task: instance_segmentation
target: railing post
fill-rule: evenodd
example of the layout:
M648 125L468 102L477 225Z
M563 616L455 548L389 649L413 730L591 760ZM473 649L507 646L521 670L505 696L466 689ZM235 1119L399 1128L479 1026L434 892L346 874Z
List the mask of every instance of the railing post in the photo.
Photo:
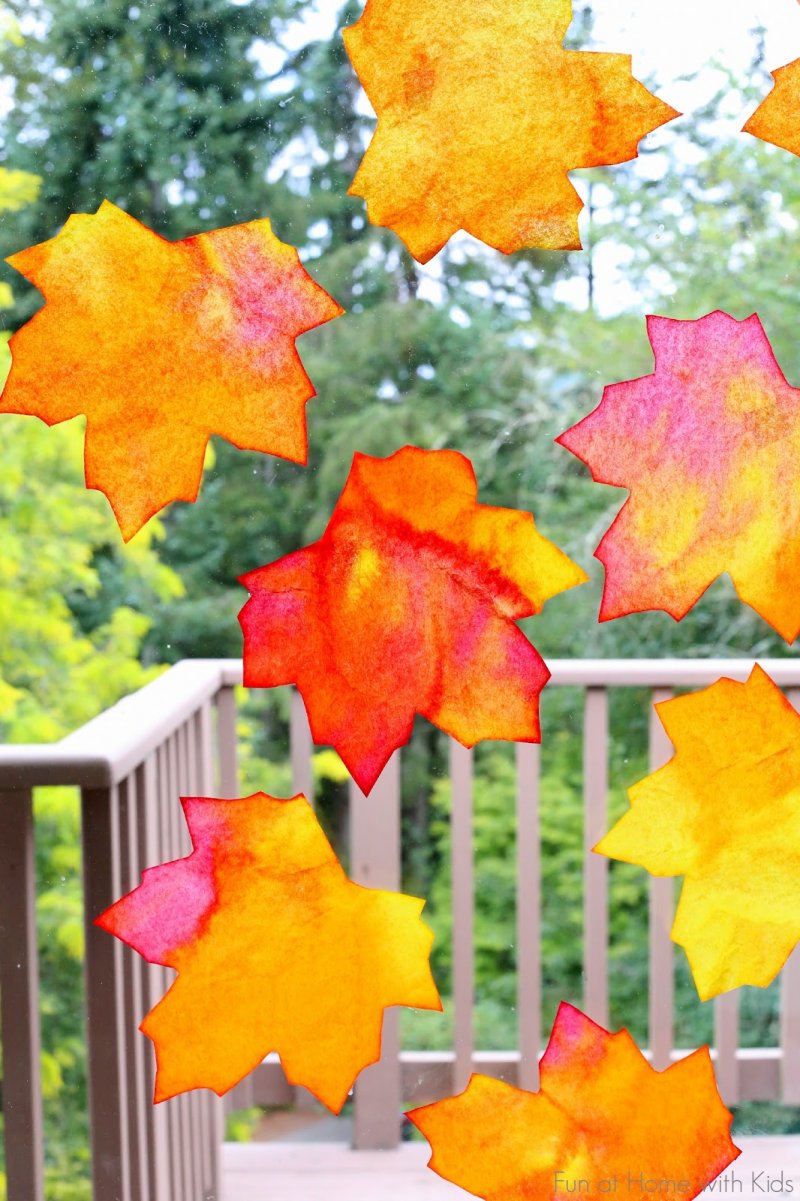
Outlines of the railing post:
M292 787L295 793L302 793L313 806L314 800L314 788L312 762L313 752L313 743L309 723L302 696L297 689L292 689L290 705L290 751L292 778Z
M473 1070L474 1028L474 863L472 777L473 752L450 739L450 761L452 800L451 809L451 834L453 926L454 1062L453 1092L460 1093L467 1087Z
M782 1100L785 1105L800 1105L800 947L798 947L789 958L781 976L781 1086Z
M86 946L85 955L89 1102L92 1161L93 1201L138 1201L129 1194L129 1144L127 1114L128 1087L124 1032L124 1000L122 982L122 943L94 925L94 918L120 897L120 845L116 787L82 790L82 837L85 929Z
M727 1106L736 1105L740 1099L739 1065L738 1060L739 1032L739 992L732 991L718 997L714 1003L716 1063L716 1076L718 1088L723 1101Z
M43 1201L43 1155L37 943L35 904L35 866L32 791L0 791L0 818L2 833L0 840L0 1010L2 1021L3 1103L8 1201Z
M400 754L395 752L368 798L350 781L351 877L354 882L366 887L398 891L400 887ZM358 1150L389 1150L399 1146L402 1097L399 1049L399 1020L397 1008L384 1011L381 1061L362 1071L355 1088L355 1116L354 1147Z
M217 715L218 767L219 790L221 797L227 799L238 798L239 792L236 701L234 687L223 686L216 696Z
M600 1026L608 1026L608 860L603 856L593 853L592 849L607 832L608 752L608 695L606 689L591 687L586 692L584 725L584 895L583 957L585 982L584 993L584 1008L587 1015Z
M517 784L517 957L518 1037L520 1056L518 1083L520 1087L534 1092L539 1086L539 1060L541 1044L541 861L539 820L540 746L519 743L516 750Z

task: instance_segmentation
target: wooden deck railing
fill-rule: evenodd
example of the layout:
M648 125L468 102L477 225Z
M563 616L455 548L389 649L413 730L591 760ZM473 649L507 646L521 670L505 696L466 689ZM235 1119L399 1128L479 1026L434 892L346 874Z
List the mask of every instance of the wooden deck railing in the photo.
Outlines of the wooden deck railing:
M52 747L0 747L0 994L3 1041L3 1085L8 1201L42 1201L43 1173L32 790L46 785L72 785L81 788L86 942L88 1076L94 1201L217 1201L222 1109L215 1097L199 1092L153 1107L153 1051L136 1029L143 1015L163 993L171 973L146 963L91 924L95 916L138 882L141 868L186 854L189 842L176 801L179 795L238 796L234 687L241 682L241 664L232 660L184 662ZM535 1089L542 1041L540 928L539 747L517 747L517 958L519 1047L504 1053L474 1050L474 873L472 827L472 754L451 743L454 1049L446 1053L400 1052L397 1013L386 1013L382 1061L362 1074L355 1092L355 1147L396 1146L402 1102L418 1103L462 1089L474 1069ZM551 663L554 685L584 689L584 936L585 1010L602 1024L608 1020L608 861L589 852L607 828L609 689L634 686L664 700L675 689L705 687L723 675L744 680L752 669L751 661L580 661ZM781 1046L758 1049L740 1048L738 996L732 993L715 1001L715 1054L720 1087L726 1102L769 1099L800 1104L800 955L794 954L781 977ZM401 756L396 754L368 799L350 786L351 877L367 886L397 889L401 882L400 778ZM670 940L674 890L671 880L652 880L650 895L650 956L649 1046L654 1064L663 1068L674 1057L673 946ZM302 701L294 693L291 711L291 759L294 788L312 798L311 741ZM240 1101L300 1102L271 1056L237 1092ZM800 661L761 662L800 706ZM650 719L650 759L655 768L671 753L660 725Z
M189 841L176 800L179 795L237 795L234 680L242 675L238 663L184 662L54 746L0 748L0 996L3 1039L3 1095L8 1201L42 1201L43 1157L39 1052L39 1012L35 908L33 788L49 785L74 785L81 789L89 1112L94 1201L215 1201L219 1194L219 1151L223 1135L221 1105L212 1094L196 1093L153 1107L154 1066L152 1050L137 1029L143 1015L164 992L173 973L148 964L92 924L95 916L138 883L142 868L188 853Z

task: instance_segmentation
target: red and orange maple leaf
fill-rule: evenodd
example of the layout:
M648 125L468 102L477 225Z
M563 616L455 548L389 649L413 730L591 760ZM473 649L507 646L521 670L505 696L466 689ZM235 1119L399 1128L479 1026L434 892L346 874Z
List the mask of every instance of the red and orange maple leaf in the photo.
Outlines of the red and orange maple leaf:
M407 446L386 460L356 454L349 478L321 541L241 578L253 596L239 616L244 633L244 675L246 687L268 687L296 683L305 701L315 742L333 744L361 789L368 793L394 750L409 739L415 713L420 713L468 747L483 739L539 741L538 696L550 675L541 658L514 622L540 611L547 598L585 581L586 574L538 532L531 514L478 505L476 477L468 460L454 451L425 451Z
M379 1058L383 1010L390 1006L442 1009L428 964L433 935L420 920L423 901L350 883L304 797L281 801L258 793L241 801L189 798L182 801L194 848L187 858L145 871L141 885L98 918L96 923L124 941L151 962L174 968L179 976L140 1027L155 1044L157 1060L156 1102L201 1086L223 1095L273 1051L277 1051L290 1081L303 1086L338 1113L359 1071Z
M412 1111L408 1116L432 1145L433 1155L428 1165L434 1172L486 1201L517 1201L581 1193L596 1196L615 1191L642 1194L678 1191L690 1201L741 1154L730 1139L732 1117L719 1098L708 1048L703 1048L659 1074L649 1065L626 1030L611 1035L570 1005L562 1003L541 1066L541 1090L533 1095L491 1078L475 1075L462 1095Z
M349 191L366 199L370 221L394 229L417 260L427 262L461 228L507 254L525 247L580 249L578 217L583 205L567 175L573 169L621 163L636 157L640 138L679 115L632 77L630 55L564 50L563 40L572 19L572 0L512 0L487 5L486 0L462 0L456 17L446 0L368 0L362 17L343 33L347 51L378 116L377 131Z
M344 311L304 271L295 250L277 240L265 219L169 243L106 200L95 214L72 215L55 238L11 256L8 261L43 292L47 304L11 338L12 368L0 400L0 412L34 415L51 425L86 414L85 467L87 486L106 493L126 542L159 510L175 499L193 501L198 493L209 436L220 435L240 448L265 452L298 462L306 462L305 402L315 394L295 347L296 337Z
M791 643L800 631L800 390L788 385L757 315L740 322L717 311L694 322L648 317L648 330L655 357L655 372L647 377L606 387L599 408L557 440L589 466L595 481L629 489L631 495L595 553L607 570L600 617L603 621L646 610L664 610L679 621L719 576L728 571L740 597Z

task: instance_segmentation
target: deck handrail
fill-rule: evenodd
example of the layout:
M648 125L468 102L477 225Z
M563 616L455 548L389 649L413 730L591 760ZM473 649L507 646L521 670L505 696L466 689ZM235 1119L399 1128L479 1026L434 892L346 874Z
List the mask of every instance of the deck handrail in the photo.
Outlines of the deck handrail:
M126 697L57 743L32 745L18 744L0 745L0 768L4 790L58 784L91 787L110 786L118 783L184 722L189 714L222 689L242 685L242 664L240 660L183 660L136 692ZM744 682L757 661L780 687L800 687L800 659L730 659L694 660L671 659L657 660L584 659L547 661L551 676L549 686L571 686L587 688L633 687L647 690L708 687L723 676Z
M0 769L4 788L24 788L56 784L89 787L113 786L123 779L181 726L189 716L223 689L242 682L242 662L234 660L183 660L137 691L127 696L58 742L38 745L8 744L0 746Z

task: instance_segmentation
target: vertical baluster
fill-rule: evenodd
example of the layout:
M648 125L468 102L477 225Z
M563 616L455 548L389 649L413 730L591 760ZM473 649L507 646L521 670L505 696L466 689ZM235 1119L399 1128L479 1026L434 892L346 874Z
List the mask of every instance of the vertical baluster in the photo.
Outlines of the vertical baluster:
M208 1194L209 1174L207 1161L209 1138L207 1092L199 1091L192 1094L192 1141L197 1187L197 1196L200 1201ZM202 749L203 730L199 711L192 715L186 723L186 794L190 796L203 796L202 780L203 776Z
M128 1118L131 1196L138 1201L149 1201L147 1126L145 1114L144 1048L138 1026L144 1016L141 1003L141 977L138 954L124 947L122 952L124 1005L124 1024L123 1037L125 1046L128 1084ZM121 843L120 895L126 895L139 884L137 808L140 802L135 775L121 781L118 791Z
M207 1093L204 1098L206 1119L204 1145L204 1186L206 1194L204 1201L220 1201L220 1152L224 1136L222 1101L211 1093ZM195 717L197 732L197 789L201 796L212 796L214 791L213 775L214 771L213 728L211 703L205 702Z
M153 1105L155 1089L155 1056L152 1043L137 1031L138 1046L141 1053L143 1078L142 1085L144 1099L148 1152L147 1164L150 1201L169 1201L169 1178L167 1114L162 1105ZM156 773L157 759L152 753L136 771L136 809L138 860L137 871L140 875L146 867L156 867L161 861L159 818L159 784ZM139 1021L161 998L161 977L164 970L137 956Z
M718 998L714 1003L716 1058L716 1077L720 1094L726 1105L736 1105L740 1098L738 1057L739 1033L739 996L737 992L730 992Z
M674 918L674 879L651 877L649 899L649 1040L653 1066L660 1072L670 1066L674 1040L674 958L671 931ZM654 706L670 699L672 693L667 690L656 690L653 695L649 721L649 759L651 773L663 766L671 758L672 748Z
M176 859L175 842L176 809L179 813L179 802L173 776L173 749L169 740L159 750L160 809L162 849L161 853L162 863ZM171 1201L185 1201L182 1153L182 1138L179 1103L177 1097L161 1103L167 1114L169 1152L168 1156L171 1179ZM162 993L166 993L174 980L173 969L163 968Z
M351 879L365 887L399 891L401 872L400 756L398 752L393 755L368 798L350 781ZM355 1121L354 1144L356 1149L392 1149L398 1146L400 1137L401 1085L399 1050L399 1017L397 1008L384 1011L380 1062L366 1069L360 1076L355 1088Z
M800 948L797 948L790 957L783 971L781 978L781 1087L783 1103L787 1105L800 1105Z
M453 978L455 1033L454 1092L459 1093L467 1087L473 1069L474 1033L474 863L472 789L473 752L450 740L450 757L452 797L451 819L453 932Z
M608 1025L608 859L593 853L592 848L607 833L608 749L608 694L604 688L589 688L586 693L584 727L584 845L585 859L584 892L584 969L585 977L584 1008L588 1016L603 1027Z
M217 695L217 728L218 750L219 794L221 798L234 799L240 796L238 765L237 716L235 690L231 687L222 687ZM254 1085L251 1073L224 1097L224 1108L226 1113L251 1107L254 1099Z
M231 687L222 687L217 695L217 724L219 789L221 798L238 798L239 790L235 690Z
M516 750L517 784L517 968L518 1030L520 1057L518 1080L519 1087L535 1091L539 1085L539 1059L541 1044L541 965L540 920L541 875L539 819L540 747L536 745L518 744Z
M0 792L1 835L0 840L0 1012L2 1024L3 1103L8 1201L43 1201L43 1147L40 1055L39 1000L33 807L31 790Z
M140 1033L139 1038L143 1050L144 1084L149 1148L148 1175L151 1201L170 1201L171 1197L169 1157L170 1153L168 1113L164 1105L155 1106L153 1102L155 1085L155 1058L152 1044ZM160 821L160 792L158 772L160 757L153 753L137 770L138 829L140 869L159 865L163 860ZM165 969L140 959L141 1013L156 1006L163 993L165 981Z
M124 1000L122 984L122 943L93 924L95 918L120 896L120 847L117 788L110 787L82 790L82 837L85 927L85 966L88 1024L88 1082L94 1201L132 1201L129 1185L129 1137L126 1099L128 1090L124 1034Z
M311 805L314 806L313 753L314 749L309 722L303 700L298 690L292 687L290 695L290 755L293 793L304 795ZM317 1105L317 1101L309 1091L301 1086L293 1086L292 1091L292 1106L301 1111L313 1111Z
M310 728L303 700L298 690L292 688L291 697L290 722L290 747L292 778L292 787L295 793L302 793L313 806L314 800L314 789L312 765L313 745Z
M176 761L176 784L178 798L194 795L194 787L190 777L190 756L187 725L183 724L175 733ZM181 806L178 812L178 853L184 856L188 855L192 850L191 838Z
M184 1160L184 1188L186 1192L186 1201L196 1201L198 1195L197 1168L197 1161L195 1157L195 1131L193 1131L193 1093L181 1093L178 1102L180 1109L181 1148ZM190 796L193 790L189 787L189 747L186 740L186 725L180 725L173 735L175 762L175 788L179 797ZM175 844L175 854L183 856L189 854L191 849L191 838L182 807L178 810L177 837Z
M225 686L217 693L217 731L218 751L219 797L230 799L238 798L240 794L239 786L236 697L234 688ZM225 1097L225 1112L240 1108L248 1108L253 1104L254 1092L252 1073Z
M800 1105L800 947L790 957L782 973L780 989L781 1023L781 1089L783 1102L787 1105ZM796 710L800 710L800 688L788 689L788 699Z
M184 814L180 801L183 791L182 765L183 757L182 738L180 729L168 739L168 754L172 802L171 847L171 858L176 859L185 856L188 837ZM183 1198L187 1201L195 1201L194 1186L194 1169L191 1139L191 1130L188 1095L184 1093L173 1099L178 1114L179 1152L182 1163Z
M199 1201L203 1201L205 1192L204 1143L205 1090L194 1090L190 1095L189 1100L193 1165L194 1169L194 1197ZM181 730L183 755L182 762L183 777L181 791L185 796L200 796L198 772L198 749L196 743L197 731L194 716L184 724ZM186 830L187 854L192 851L191 840L187 825Z

